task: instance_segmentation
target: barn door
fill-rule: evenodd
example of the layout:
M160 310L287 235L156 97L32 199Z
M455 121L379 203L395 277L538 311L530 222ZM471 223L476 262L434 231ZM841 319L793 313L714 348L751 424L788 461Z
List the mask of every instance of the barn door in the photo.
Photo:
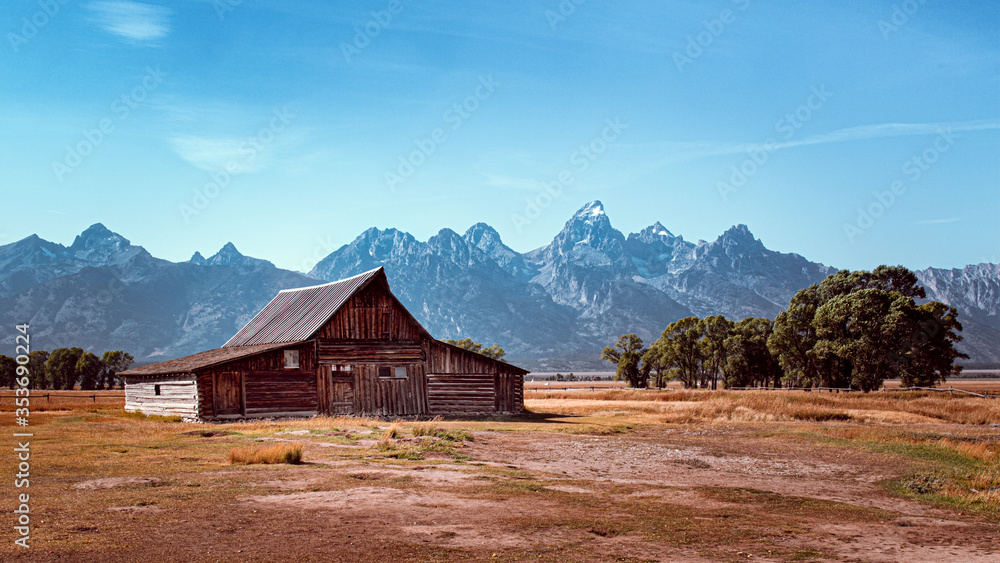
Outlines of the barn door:
M354 372L338 370L339 366L335 366L332 372L331 383L331 393L330 402L332 415L350 415L354 414Z
M214 389L214 398L215 412L216 416L227 415L238 415L243 414L243 384L240 372L223 372L215 374Z

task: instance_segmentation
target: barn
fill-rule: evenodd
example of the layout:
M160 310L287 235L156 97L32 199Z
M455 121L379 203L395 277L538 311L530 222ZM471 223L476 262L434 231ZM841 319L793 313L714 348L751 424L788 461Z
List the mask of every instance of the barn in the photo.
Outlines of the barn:
M281 291L221 348L125 371L126 410L205 421L233 420L246 418L333 415L401 416L422 415L466 416L520 413L523 407L523 369L433 339L392 293L382 267L358 275L323 285Z

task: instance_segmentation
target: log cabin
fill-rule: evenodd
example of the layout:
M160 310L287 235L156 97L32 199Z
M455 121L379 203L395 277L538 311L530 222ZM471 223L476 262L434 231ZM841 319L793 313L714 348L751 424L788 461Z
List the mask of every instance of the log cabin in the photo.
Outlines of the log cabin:
M517 414L523 410L523 378L527 370L434 339L392 294L383 267L335 282L305 288L282 290L221 348L125 371L126 411L155 415L178 416L188 420L215 421L267 417L305 417L317 415L414 416L429 415L462 416Z

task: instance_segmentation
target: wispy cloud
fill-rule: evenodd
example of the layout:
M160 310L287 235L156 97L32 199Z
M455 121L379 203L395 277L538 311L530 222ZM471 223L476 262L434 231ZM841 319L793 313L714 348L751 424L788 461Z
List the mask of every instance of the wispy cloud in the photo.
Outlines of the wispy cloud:
M702 141L655 143L655 149L663 156L655 162L657 166L680 163L710 157L745 153L749 151L764 150L772 151L805 146L850 142L893 137L938 135L944 131L959 132L994 130L1000 129L1000 119L991 119L960 122L892 123L867 125L845 128L826 133L789 141L775 142L724 142Z
M270 151L259 151L244 138L211 138L192 135L178 135L168 140L172 149L176 154L196 167L208 171L220 171L228 169L234 169L241 173L247 173L259 171L268 165L271 159Z
M121 0L116 1L102 1L89 3L87 7L93 14L92 20L105 30L134 43L151 44L165 37L171 32L170 17L171 11L164 7Z
M962 218L956 217L952 218L938 219L931 219L918 221L914 224L943 224L957 222Z

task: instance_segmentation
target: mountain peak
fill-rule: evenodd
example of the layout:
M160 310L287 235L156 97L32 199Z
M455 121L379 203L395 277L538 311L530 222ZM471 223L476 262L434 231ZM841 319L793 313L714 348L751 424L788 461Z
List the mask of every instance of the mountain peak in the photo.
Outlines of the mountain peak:
M755 243L759 242L754 236L745 224L739 224L731 227L720 236L720 239L749 243Z
M98 264L109 264L128 257L135 253L130 241L124 237L110 230L100 223L95 223L78 235L68 250L73 255L77 258Z
M590 221L595 220L602 217L606 219L607 217L604 207L601 201L595 200L581 207L574 215L574 219L582 219Z
M239 252L232 242L227 242L217 253L210 258L204 261L204 265L223 266L238 265L275 267L272 263L266 260L259 259L246 256ZM197 251L196 255L192 257L192 261L201 256Z
M196 251L189 260L188 262L192 264L199 265L206 265L206 260L200 252Z

